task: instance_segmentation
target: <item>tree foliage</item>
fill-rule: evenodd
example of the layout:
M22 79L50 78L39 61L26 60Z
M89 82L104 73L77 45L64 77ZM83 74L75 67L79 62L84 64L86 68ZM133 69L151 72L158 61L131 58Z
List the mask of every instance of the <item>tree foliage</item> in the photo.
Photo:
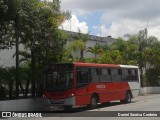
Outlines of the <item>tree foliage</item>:
M57 62L62 60L63 55L62 50L63 52L63 46L66 44L68 37L63 31L58 29L58 28L66 19L70 19L70 13L67 11L62 11L60 5L60 0L55 0L52 2L43 1L39 0L0 0L0 10L1 14L0 23L0 50L9 49L16 45L16 54L15 52L16 60L16 72L14 76L14 80L10 78L5 79L5 81L9 81L9 79L13 82L18 76L18 80L16 80L16 94L18 93L17 91L20 87L24 93L24 86L20 83L26 84L25 93L26 97L30 85L32 86L31 91L32 89L32 95L33 97L37 94L36 91L41 91L42 87L42 81L44 77L44 73L43 73L45 66L51 63ZM11 98L12 96L15 84L10 83ZM22 52L18 50L20 44L25 48ZM27 64L28 67L23 67L23 64ZM6 73L12 73L10 70ZM19 60L19 56L22 58Z
M66 47L67 42L69 38L67 34L63 31L58 29L58 28L66 19L70 19L70 13L67 11L61 11L60 0L53 0L53 2L50 2L38 0L0 0L0 15L1 13L0 22L0 51L13 48L15 45L18 49L21 44L25 49L22 51L16 50L15 57L16 55L16 67L18 64L18 70L14 67L8 68L0 68L0 87L4 94L0 98L5 98L7 93L12 99L18 92L15 92L15 85L16 87L16 91L20 89L20 91L24 97L27 97L29 91L32 90L32 96L41 95L42 89L42 85L43 79L45 75L44 70L46 66L52 63L61 62L85 61L88 62L100 63L121 64L138 65L140 69L142 82L140 83L144 84L144 77L147 84L158 84L159 75L160 67L160 43L156 37L152 36L148 37L147 29L141 30L137 34L133 35L126 34L126 40L119 38L110 46L106 44L104 46L97 44L94 46L87 48L86 43L89 37L89 34L82 34L80 30L73 38L68 47ZM84 52L88 52L93 55L93 58L84 58ZM78 53L78 58L75 57L73 53ZM7 86L5 91L3 86Z
M70 50L71 48L74 52L75 51L79 53L79 57L78 60L80 61L84 61L84 52L86 49L86 43L89 37L89 36L88 32L87 34L82 34L79 28L78 30L79 32L73 37L74 41L70 43L69 47L70 45Z
M87 49L87 52L91 53L94 56L91 58L85 58L85 62L98 63L118 64L137 65L138 65L140 70L141 78L141 85L144 86L149 84L154 85L156 85L154 83L158 84L158 81L160 77L160 73L158 72L160 69L160 42L156 37L152 36L148 36L147 29L143 29L145 30L140 30L138 33L133 35L127 34L125 36L126 39L120 38L122 37L117 38L116 42L114 42L111 46L107 45L108 44L102 46L98 45L94 45L96 46L86 48L86 43L82 41L77 41L77 39L74 41L70 43L72 48L72 52L69 53L71 53L76 50ZM73 55L73 60L77 59L74 56ZM156 72L155 74L153 73Z

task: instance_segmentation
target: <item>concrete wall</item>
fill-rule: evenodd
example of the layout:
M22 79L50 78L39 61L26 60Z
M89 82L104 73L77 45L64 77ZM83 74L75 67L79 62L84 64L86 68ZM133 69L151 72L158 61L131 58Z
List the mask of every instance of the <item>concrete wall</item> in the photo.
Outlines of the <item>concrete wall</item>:
M141 87L140 94L140 95L151 94L160 94L160 87L143 87L142 89Z
M0 101L0 111L42 111L46 109L44 106L46 103L46 106L48 101L41 98L36 98L34 99L26 99L12 100Z

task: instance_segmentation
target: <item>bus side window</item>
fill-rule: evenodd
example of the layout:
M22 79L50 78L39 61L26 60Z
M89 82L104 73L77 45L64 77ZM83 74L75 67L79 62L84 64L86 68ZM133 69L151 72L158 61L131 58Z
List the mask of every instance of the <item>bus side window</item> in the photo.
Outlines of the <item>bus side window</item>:
M135 69L131 69L130 71L131 71L130 77L130 81L133 81L134 83L135 79Z
M111 77L108 71L110 71L106 68L102 68L101 70L100 81L103 82L111 82Z
M128 81L132 81L132 70L130 69L128 69Z
M131 69L124 68L123 70L122 68L122 81L124 81L133 82L138 81L138 70L137 69L133 69L129 68Z
M82 69L78 70L77 71L77 76L76 87L79 88L83 87L87 85L88 85L88 71L84 70L80 70Z
M128 69L123 68L122 71L122 81L128 81Z
M119 70L115 68L112 68L111 71L111 78L113 82L117 82L121 81L121 75L119 74Z
M118 69L118 78L117 76L118 81L122 81L122 69Z
M111 75L111 69L108 69L108 75Z
M137 69L129 69L128 74L129 72L129 81L133 82L138 81L138 73Z
M136 69L134 70L135 74L134 79L136 81L138 81L139 77L138 79L138 69Z
M99 82L99 78L100 70L96 68L91 68L90 71L91 69L90 74L91 78L91 82Z

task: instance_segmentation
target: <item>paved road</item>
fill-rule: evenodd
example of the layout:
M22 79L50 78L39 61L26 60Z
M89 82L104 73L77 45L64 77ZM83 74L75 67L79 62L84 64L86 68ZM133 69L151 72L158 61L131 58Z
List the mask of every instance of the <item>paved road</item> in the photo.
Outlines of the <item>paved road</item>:
M77 108L73 109L75 111L71 113L64 113L64 111L63 111L60 113L46 113L41 115L43 116L47 116L49 117L37 118L24 118L23 119L24 120L63 120L85 120L83 119L92 120L113 120L117 120L115 119L122 120L128 120L126 119L133 120L137 119L142 120L159 120L160 118L160 117L106 117L108 115L106 114L111 115L113 114L118 116L118 114L122 116L122 115L126 115L127 116L128 114L131 115L131 113L136 113L133 115L138 115L140 116L142 111L142 114L153 115L157 116L156 115L160 116L160 94L151 94L153 95L141 96L137 97L132 100L132 103L126 104L121 104L117 101L113 102L109 105L102 105L97 108L98 109L90 110L86 107L82 107L78 109ZM12 120L23 118L10 118L8 118ZM159 111L158 114L155 112L153 111ZM147 111L148 112L143 112L143 111ZM102 116L103 117L100 117L98 116ZM109 112L112 111L112 113ZM149 114L150 112L151 114ZM127 114L124 114L125 113ZM86 117L87 116L89 117Z

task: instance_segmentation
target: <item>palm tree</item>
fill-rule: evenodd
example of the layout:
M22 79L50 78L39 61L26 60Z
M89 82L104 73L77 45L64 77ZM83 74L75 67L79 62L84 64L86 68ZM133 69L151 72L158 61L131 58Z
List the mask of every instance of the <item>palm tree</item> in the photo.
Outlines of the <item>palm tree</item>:
M86 48L86 46L84 42L80 40L76 40L72 42L69 44L69 49L71 49L71 50L76 52L77 50L79 53L79 57L78 58L80 61L83 60L83 53Z
M99 44L97 44L93 47L88 47L87 53L88 52L95 54L94 55L95 60L96 59L98 54L100 54L104 51L103 50Z
M80 29L77 30L79 31L74 37L75 42L74 40L72 44L71 42L71 48L74 50L79 50L80 54L80 56L79 60L82 61L83 61L84 57L84 52L86 48L86 41L88 40L89 34L88 33L86 34L82 34L80 30Z

